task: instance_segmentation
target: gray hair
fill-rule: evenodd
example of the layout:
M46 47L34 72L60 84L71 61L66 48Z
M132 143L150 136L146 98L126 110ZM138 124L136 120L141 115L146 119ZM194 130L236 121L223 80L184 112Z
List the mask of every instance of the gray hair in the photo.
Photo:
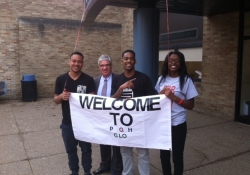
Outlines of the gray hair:
M112 66L112 60L110 56L104 54L100 56L98 60L98 65L100 65L100 62L104 60L105 60L109 61Z

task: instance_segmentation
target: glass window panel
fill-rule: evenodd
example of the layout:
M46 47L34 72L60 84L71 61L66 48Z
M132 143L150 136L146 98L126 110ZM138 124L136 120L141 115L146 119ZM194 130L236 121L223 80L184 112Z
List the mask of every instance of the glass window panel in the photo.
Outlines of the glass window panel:
M240 111L241 115L247 115L248 113L247 109L248 107L246 103L248 101L250 102L250 67L250 40L246 40L244 41L243 52L242 69L242 75L241 92L241 107Z
M245 4L244 7L246 11L248 9L249 11L250 7L250 1L249 0L245 0Z
M245 11L245 16L244 19L245 17L244 22L244 36L250 36L250 11L246 12Z

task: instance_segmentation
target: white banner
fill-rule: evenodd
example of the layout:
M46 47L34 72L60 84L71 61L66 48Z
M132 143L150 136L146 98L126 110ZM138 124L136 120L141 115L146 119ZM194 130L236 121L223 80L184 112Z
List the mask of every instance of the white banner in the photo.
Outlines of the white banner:
M72 93L69 100L71 116L74 134L76 139L83 141L94 143L111 145L133 147L163 149L168 150L172 148L171 135L171 101L164 95L157 95L133 98L126 100L122 100L106 97L89 94Z

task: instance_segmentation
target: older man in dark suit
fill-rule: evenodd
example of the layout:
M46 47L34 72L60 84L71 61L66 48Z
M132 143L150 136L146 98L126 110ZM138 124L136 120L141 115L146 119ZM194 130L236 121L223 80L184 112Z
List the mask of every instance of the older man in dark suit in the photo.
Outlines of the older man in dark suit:
M123 168L122 159L120 151L120 147L107 145L102 145L101 143L100 147L101 159L100 167L96 170L92 172L96 175L105 172L111 171L111 175L121 175L122 173ZM117 75L113 73L112 72L112 59L107 55L101 55L98 60L98 64L101 75L94 79L95 83L96 91L95 91L97 95L105 96L110 97L111 93L112 82Z

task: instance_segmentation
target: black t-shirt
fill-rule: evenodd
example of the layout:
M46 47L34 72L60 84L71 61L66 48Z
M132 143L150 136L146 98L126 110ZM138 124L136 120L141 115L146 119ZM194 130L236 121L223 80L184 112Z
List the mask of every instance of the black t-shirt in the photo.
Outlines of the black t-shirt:
M155 95L156 93L156 92L149 77L145 74L138 71L135 71L135 74L131 77L127 78L124 74L124 73L121 74L115 78L112 84L112 93L110 94L115 94L115 93L119 88L121 85L130 80L135 78L137 79L133 81L134 87L133 89L124 89L122 94L121 98L129 98L145 96L151 95Z
M78 79L74 80L66 73L57 77L56 81L55 90L55 94L60 94L63 92L64 88L68 91L74 93L83 93L87 94L95 91L95 86L94 81L92 77L82 72ZM64 124L71 125L71 117L70 112L69 101L62 101L61 105L62 107L62 113L63 117L62 122Z

